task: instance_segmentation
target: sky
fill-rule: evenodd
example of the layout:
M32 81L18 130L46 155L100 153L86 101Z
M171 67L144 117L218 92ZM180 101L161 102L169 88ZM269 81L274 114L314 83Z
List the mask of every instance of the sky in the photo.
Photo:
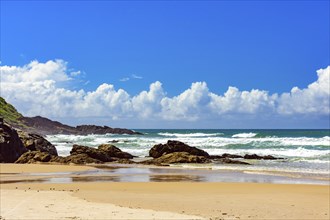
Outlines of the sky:
M1 95L26 116L40 115L72 125L83 124L94 124L133 128L330 128L330 82L330 27L329 1L44 1L1 1L0 41Z

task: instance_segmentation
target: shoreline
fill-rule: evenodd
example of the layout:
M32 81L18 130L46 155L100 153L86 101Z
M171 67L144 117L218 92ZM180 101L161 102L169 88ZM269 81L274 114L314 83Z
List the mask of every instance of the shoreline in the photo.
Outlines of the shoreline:
M28 180L41 178L38 176L24 175L30 172L36 173L44 178L52 178L57 176L60 178L73 172L76 177L80 177L89 172L99 172L97 168L88 166L33 164L0 164L1 180L13 178L18 176L22 179L27 178L27 182L0 183L2 208L0 216L4 219L22 219L26 216L36 219L44 219L44 216L50 216L50 219L104 219L104 216L114 219L199 219L203 218L210 219L307 219L328 219L330 215L329 211L330 203L329 199L330 193L330 185L325 185L255 183L202 182L178 182L175 178L177 174L173 172L165 174L164 182L98 182L94 180L63 183L59 182L34 182ZM91 206L100 211L90 213ZM175 182L166 182L166 179L173 177ZM181 169L184 176L190 173L186 170ZM130 176L126 172L124 176Z
M330 180L329 176L307 175L300 175L299 173L281 172L261 170L217 169L213 170L205 167L199 167L179 165L169 166L163 166L135 164L127 164L105 163L107 164L68 165L44 163L38 164L0 164L0 183L4 184L17 182L56 183L91 182L205 182L240 183L261 183L284 184L294 184L325 185L330 186Z

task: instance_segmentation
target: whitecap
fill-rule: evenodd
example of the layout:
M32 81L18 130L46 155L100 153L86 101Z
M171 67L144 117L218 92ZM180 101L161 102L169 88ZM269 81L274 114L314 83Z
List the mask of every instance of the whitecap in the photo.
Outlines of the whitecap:
M232 135L233 138L251 138L256 136L258 134L256 133L248 132L250 133L240 133Z

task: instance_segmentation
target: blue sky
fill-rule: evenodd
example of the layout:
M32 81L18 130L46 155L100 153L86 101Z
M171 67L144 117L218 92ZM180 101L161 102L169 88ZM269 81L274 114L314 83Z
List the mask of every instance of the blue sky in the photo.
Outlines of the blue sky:
M120 106L128 100L131 103L119 108L131 116L122 118L109 103L113 103L116 95L106 90L113 97L99 98L100 102L93 105L100 106L99 111L88 113L87 103L79 102L87 112L76 118L65 112L57 114L45 109L50 103L35 103L28 109L25 104L28 99L11 93L6 81L6 70L2 71L3 82L1 95L16 105L19 110L28 115L40 114L69 123L89 122L106 123L131 127L173 127L211 127L329 127L329 120L328 94L319 94L315 99L322 95L321 110L311 106L300 106L311 111L305 112L280 108L284 101L278 101L276 97L270 98L274 94L290 93L292 88L297 87L302 90L318 80L317 70L326 69L330 62L329 29L329 1L158 1L154 2L144 1L1 1L1 65L22 68L29 72L28 65L35 60L40 64L57 65L45 80L54 80L56 88L76 92L82 89L86 93L96 91L103 83L114 86L114 92L122 88L129 97L120 96ZM233 101L230 108L222 107L227 103L219 98L214 98L210 93L224 97L230 86L237 88L239 92L248 91L251 97L259 97L258 102L263 99L251 92L253 89L267 92L267 104L261 104L246 112L234 109L249 108L240 101ZM151 107L150 114L169 114L164 117L149 120L151 116L140 112L142 107L136 108L142 103ZM197 90L206 95L188 94L196 102L184 100L184 92L189 89L193 91ZM75 102L66 96L57 103L68 105ZM205 105L209 106L213 113L222 112L211 117L208 111L199 107ZM269 116L263 106L272 106L274 113ZM155 85L156 95L149 91L149 85ZM51 78L59 71L64 71L60 78ZM136 103L131 100L140 95L141 103ZM150 92L148 97L143 100L143 91ZM300 103L307 100L302 100L286 101L290 103ZM238 122L231 118L242 117L244 122ZM179 112L174 108L179 108L183 111L175 115L169 111ZM197 85L193 88L192 83L205 82L206 84ZM262 122L277 117L267 125ZM124 108L134 108L133 113ZM10 74L22 74L21 70ZM64 81L63 74L69 76ZM152 83L161 82L161 86ZM259 118L261 111L263 120ZM176 101L172 97L179 97Z

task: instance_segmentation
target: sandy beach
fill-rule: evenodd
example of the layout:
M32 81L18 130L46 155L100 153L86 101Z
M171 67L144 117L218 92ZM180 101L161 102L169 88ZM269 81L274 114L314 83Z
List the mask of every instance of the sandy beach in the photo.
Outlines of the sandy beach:
M111 182L84 182L62 183L18 182L13 181L12 183L1 184L1 219L45 219L45 215L49 219L204 219L317 219L329 219L329 185L276 184L244 183L210 183L178 182L153 182L139 183ZM8 179L18 179L17 174L25 173L60 172L96 169L88 166L74 166L27 164L23 165L11 164L1 164L1 180ZM22 175L21 179L27 177Z

